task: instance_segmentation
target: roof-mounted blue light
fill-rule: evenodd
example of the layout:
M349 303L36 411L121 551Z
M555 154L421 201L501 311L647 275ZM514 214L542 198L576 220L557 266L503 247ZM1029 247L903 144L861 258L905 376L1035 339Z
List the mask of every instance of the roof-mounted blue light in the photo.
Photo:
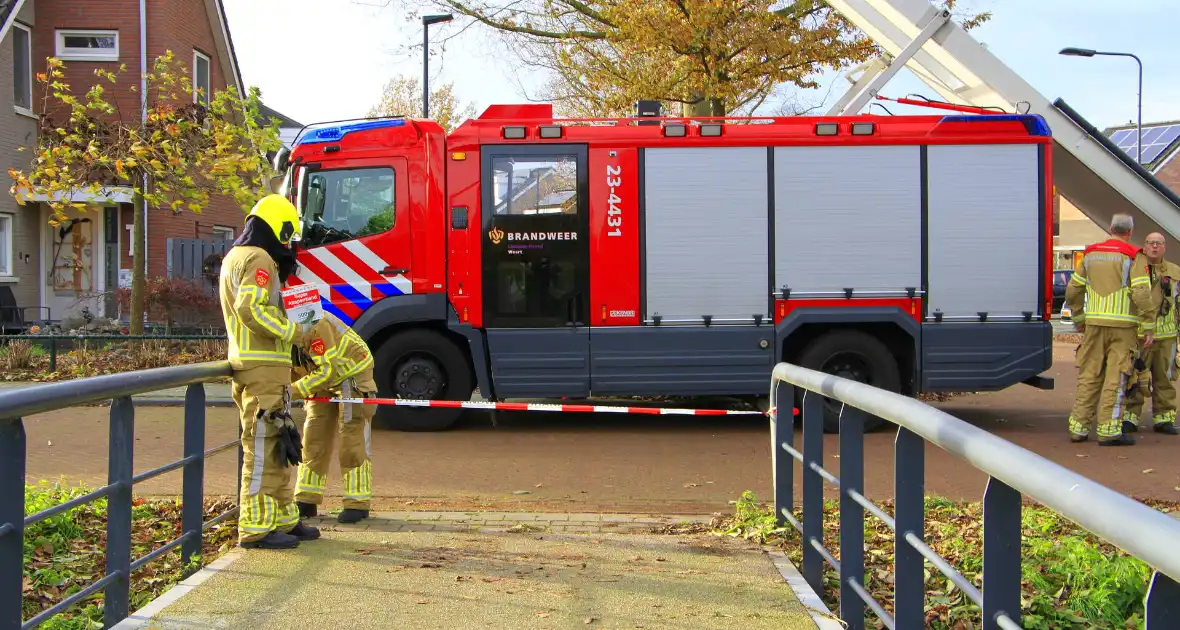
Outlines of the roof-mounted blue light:
M1041 115L1033 114L980 114L976 115L954 115L944 116L940 122L993 122L997 121L1018 122L1023 124L1031 136L1051 137L1051 131L1046 121Z
M386 128L400 127L406 124L405 119L385 119L383 120L374 120L324 127L316 129L309 129L298 141L298 145L339 141L347 134L355 132Z

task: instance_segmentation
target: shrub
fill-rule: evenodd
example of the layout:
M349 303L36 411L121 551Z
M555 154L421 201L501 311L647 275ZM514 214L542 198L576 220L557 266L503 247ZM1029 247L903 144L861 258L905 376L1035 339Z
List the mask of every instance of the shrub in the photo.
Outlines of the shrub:
M8 342L0 351L0 367L7 371L27 370L33 367L37 352L33 343L29 340L19 339Z

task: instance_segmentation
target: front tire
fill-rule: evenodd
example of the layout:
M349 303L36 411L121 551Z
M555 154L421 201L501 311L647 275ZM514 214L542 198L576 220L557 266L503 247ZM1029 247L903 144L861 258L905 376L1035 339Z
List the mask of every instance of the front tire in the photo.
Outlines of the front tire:
M434 331L418 329L396 334L379 346L374 354L375 374L379 397L425 400L470 400L474 387L469 363L464 353L446 337ZM380 425L402 431L440 431L452 427L462 414L462 409L416 409L386 405L379 405L374 420Z
M798 361L800 366L864 383L895 393L901 392L901 380L898 364L888 347L873 336L859 330L841 330L827 333L809 344L800 355ZM825 396L824 433L839 433L839 416L843 403ZM865 431L873 431L887 422L876 416L868 415L865 419Z

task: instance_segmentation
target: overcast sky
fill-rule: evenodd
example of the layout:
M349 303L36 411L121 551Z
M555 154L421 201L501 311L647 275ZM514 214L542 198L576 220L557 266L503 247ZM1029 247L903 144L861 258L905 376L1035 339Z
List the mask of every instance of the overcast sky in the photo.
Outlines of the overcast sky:
M1063 58L1056 52L1067 45L1138 54L1144 62L1143 123L1180 119L1180 66L1176 60L1175 0L964 0L973 10L992 10L993 20L972 34L1050 100L1060 96L1098 127L1122 124L1135 120L1137 67L1131 58ZM422 75L420 16L383 5L385 0L225 0L230 27L245 82L260 87L267 105L303 123L361 117L379 98L382 85L395 73ZM431 83L453 82L459 98L476 103L478 112L489 104L525 102L522 86L534 95L543 78L518 73L516 61L490 31L459 21L430 27L432 42L454 35L444 50L432 43ZM885 96L897 97L916 92L933 98L938 95L905 70L882 91ZM835 101L848 83L833 73L819 92L803 96L808 102ZM895 105L889 108L895 113L915 112Z

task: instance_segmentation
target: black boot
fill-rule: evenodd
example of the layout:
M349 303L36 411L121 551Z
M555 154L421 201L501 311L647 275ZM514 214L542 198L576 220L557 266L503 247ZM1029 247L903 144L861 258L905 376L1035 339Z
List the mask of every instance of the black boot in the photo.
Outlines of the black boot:
M292 549L298 546L299 540L293 535L276 531L272 531L263 538L255 541L243 542L239 546L249 549Z
M301 520L302 519L312 518L317 516L317 504L298 502L296 504L299 510Z
M1070 441L1073 443L1077 443L1086 442L1088 439L1088 435L1084 435L1070 434Z
M1124 434L1139 432L1139 426L1129 421L1124 420L1122 423L1122 430Z
M300 541L308 541L320 538L320 532L317 528L307 525L300 521L289 533Z
M1116 446L1133 445L1137 442L1133 436L1127 434L1123 434L1114 438L1099 440L1099 446Z
M345 508L338 516L338 522L347 524L359 522L361 520L369 517L369 511L365 510L350 508Z
M1175 422L1169 422L1165 423L1159 423L1154 425L1153 430L1156 432L1171 435L1180 435L1180 430L1177 429Z

